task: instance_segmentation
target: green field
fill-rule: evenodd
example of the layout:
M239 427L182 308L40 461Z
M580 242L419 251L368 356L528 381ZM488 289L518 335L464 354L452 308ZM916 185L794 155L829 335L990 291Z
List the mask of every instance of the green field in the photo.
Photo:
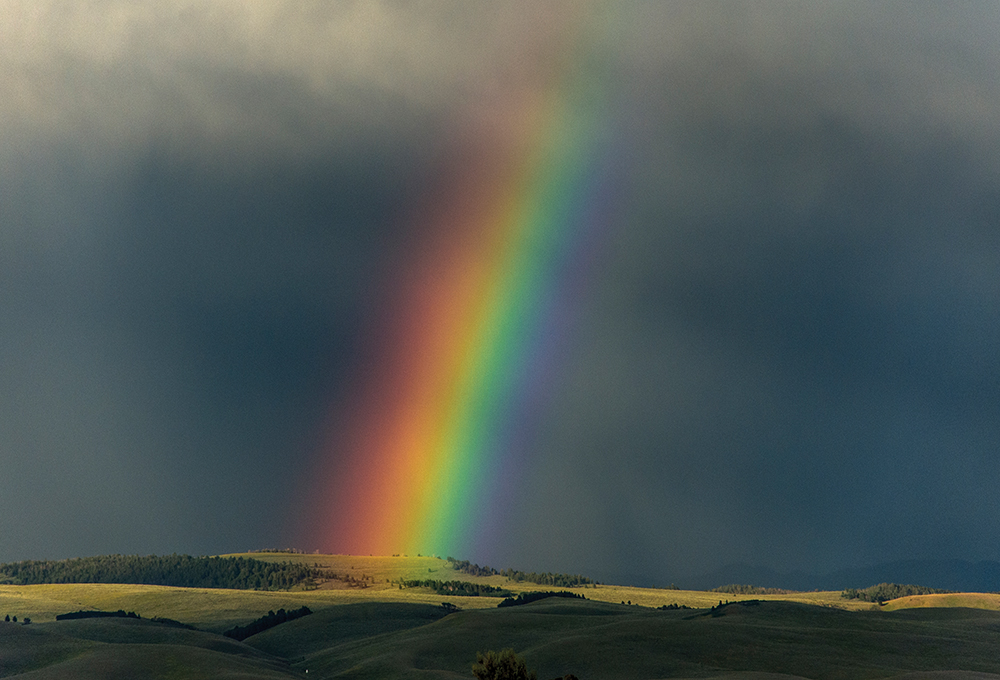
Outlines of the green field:
M496 597L444 597L426 588L398 588L398 580L455 580L500 585L516 592L551 589L529 583L511 583L501 576L475 577L453 571L449 562L430 557L364 557L254 553L256 559L305 561L338 575L309 590L278 592L92 584L0 586L0 677L25 679L134 677L151 678L269 678L306 677L327 678L470 678L476 651L514 647L543 680L573 673L579 678L776 677L837 678L1000 678L1000 596L980 594L930 595L906 598L879 605L841 599L839 592L754 596L610 586L573 588L588 600L552 599L498 610ZM246 624L271 610L298 608L304 604L315 613L236 642L218 634L236 624ZM83 609L136 611L144 618L55 621L56 614ZM156 616L196 626L197 631L153 622ZM5 614L32 618L30 626L1 622ZM653 607L676 603L692 609L657 610ZM461 611L447 613L441 601L453 602Z

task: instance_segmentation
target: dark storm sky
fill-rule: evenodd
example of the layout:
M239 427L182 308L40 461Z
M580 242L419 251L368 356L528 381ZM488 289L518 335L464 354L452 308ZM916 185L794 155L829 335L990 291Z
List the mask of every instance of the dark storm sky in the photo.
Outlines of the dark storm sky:
M484 554L455 556L495 565L661 581L734 562L818 571L904 558L1000 559L1000 208L1000 10L996 4L690 2L584 6L583 50L606 70L619 136L629 148L615 223L608 226L565 364L565 390L551 405L502 537ZM430 3L162 2L149 6L104 0L81 3L5 0L0 15L0 530L0 561L117 553L216 553L308 542L306 494L332 404L343 398L365 324L376 312L405 243L421 242L403 218L451 147L453 126L469 111L530 81L576 5Z

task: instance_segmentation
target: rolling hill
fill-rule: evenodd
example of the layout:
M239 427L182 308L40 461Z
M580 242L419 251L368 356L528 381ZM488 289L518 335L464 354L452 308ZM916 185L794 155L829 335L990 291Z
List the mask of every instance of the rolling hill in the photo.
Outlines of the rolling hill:
M550 599L498 609L499 596L446 596L428 587L400 588L401 581L460 581L498 585L517 593L548 589L536 584L510 581L499 575L474 575L457 570L453 562L430 557L379 557L254 553L246 556L267 561L291 561L322 569L328 576L304 590L262 591L100 584L0 585L0 612L31 618L31 625L0 622L0 679L37 680L48 678L281 678L305 676L323 678L470 678L475 652L512 646L543 679L572 673L579 678L752 677L861 678L1000 677L1000 595L970 594L924 595L891 601L883 606L842 599L836 591L743 596L706 592L595 585L570 589L588 599ZM247 623L274 609L305 606L315 612L236 642L219 634L234 625ZM55 621L55 615L80 609L123 610L139 612L143 619L110 618ZM151 620L157 616L197 627L196 631Z
M1000 592L1000 563L991 561L972 562L957 560L901 560L839 570L823 574L812 574L800 571L786 572L740 564L731 565L706 574L692 575L680 581L694 588L711 588L723 583L754 583L759 585L799 590L839 590L886 582L899 583L914 583L941 589L963 592Z

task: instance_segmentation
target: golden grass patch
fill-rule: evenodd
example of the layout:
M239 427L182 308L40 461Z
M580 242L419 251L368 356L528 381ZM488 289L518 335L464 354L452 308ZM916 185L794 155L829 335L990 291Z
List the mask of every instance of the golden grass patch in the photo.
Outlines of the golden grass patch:
M793 593L777 595L734 595L724 593L608 585L562 588L523 582L514 582L502 576L474 576L457 571L448 561L432 556L357 556L285 553L242 553L232 555L272 562L290 562L322 567L342 577L350 576L367 587L352 586L342 580L327 582L317 590L279 591L259 591L106 584L57 584L22 586L0 585L0 619L6 614L39 622L55 620L55 615L82 609L133 611L147 618L164 617L212 630L255 619L270 610L306 606L315 610L337 605L361 602L405 602L437 605L447 601L463 609L494 608L502 598L483 596L475 597L442 595L428 588L398 588L401 580L463 581L502 587L515 593L551 590L568 590L595 601L653 607L675 604L695 608L708 608L720 602L750 600L787 601L853 610L880 609L878 605L858 600L842 599L839 591ZM914 596L889 602L881 609L888 610L917 607L966 607L1000 610L1000 594L958 594Z

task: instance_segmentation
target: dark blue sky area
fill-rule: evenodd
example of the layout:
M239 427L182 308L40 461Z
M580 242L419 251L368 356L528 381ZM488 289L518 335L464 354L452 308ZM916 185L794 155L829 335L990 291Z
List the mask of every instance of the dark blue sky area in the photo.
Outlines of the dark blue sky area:
M506 516L482 554L457 556L482 563L665 583L735 562L820 572L898 559L1000 560L1000 456L1000 12L996 4L695 2L586 5L576 50L604 73L609 120L623 148L613 224L606 224L558 378ZM291 544L311 551L318 527L306 501L319 455L333 406L345 400L368 320L376 317L398 264L422 236L401 217L418 201L451 152L456 123L550 68L543 46L566 37L565 12L525 5L282 2L137 5L104 0L68 12L56 2L15 2L0 28L0 181L0 561L121 553L216 553Z

